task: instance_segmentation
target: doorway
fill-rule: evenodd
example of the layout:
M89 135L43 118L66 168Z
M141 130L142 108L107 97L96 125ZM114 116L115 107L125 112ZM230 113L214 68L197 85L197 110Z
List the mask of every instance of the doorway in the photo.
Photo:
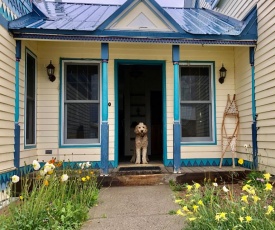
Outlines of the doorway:
M162 64L130 64L121 64L118 64L117 71L118 95L118 161L119 163L124 162L129 162L135 149L135 137L134 128L140 121L146 124L148 128L148 155L150 163L163 161L163 89Z

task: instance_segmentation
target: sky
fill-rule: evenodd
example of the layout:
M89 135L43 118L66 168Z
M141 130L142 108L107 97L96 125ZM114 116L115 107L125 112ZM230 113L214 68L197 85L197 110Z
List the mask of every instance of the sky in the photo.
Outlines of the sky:
M127 1L125 0L62 0L62 2L66 2L83 3L91 3L108 4L121 4ZM183 6L183 1L185 0L154 0L157 2L162 6L166 6L181 7ZM55 1L53 0L46 0L49 1Z

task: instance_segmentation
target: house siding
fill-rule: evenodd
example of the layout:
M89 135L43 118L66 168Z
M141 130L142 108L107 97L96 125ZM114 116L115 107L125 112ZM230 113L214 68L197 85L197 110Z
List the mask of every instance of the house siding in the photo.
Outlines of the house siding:
M258 31L259 35L257 47L255 54L255 61L256 107L256 112L258 115L258 120L257 124L259 128L258 133L258 148L259 170L265 170L272 174L275 174L275 147L274 143L275 139L275 115L274 117L275 109L275 59L275 16L274 12L275 6L275 1L271 0L258 2Z
M10 35L7 30L0 25L0 160L0 173L13 169L14 165L14 117L15 109L14 111L15 101L15 85L14 87L15 79L15 41Z

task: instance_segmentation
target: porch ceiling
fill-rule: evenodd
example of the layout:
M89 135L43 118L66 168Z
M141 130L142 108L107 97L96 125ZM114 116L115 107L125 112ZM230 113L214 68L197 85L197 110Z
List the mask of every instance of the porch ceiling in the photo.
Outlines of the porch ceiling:
M153 0L144 0L150 8L155 12L163 19L168 22L178 30L174 31L157 31L123 30L113 30L107 27L120 17L125 16L124 11L135 7L132 2L139 2L139 0L129 0L121 5L90 4L78 3L50 2L45 1L38 6L33 3L33 11L30 13L9 23L9 28L16 39L44 39L67 40L87 40L127 42L171 43L182 44L224 44L247 45L255 45L257 38L257 13L255 8L242 22L214 12L210 10L195 8L181 8L161 7Z

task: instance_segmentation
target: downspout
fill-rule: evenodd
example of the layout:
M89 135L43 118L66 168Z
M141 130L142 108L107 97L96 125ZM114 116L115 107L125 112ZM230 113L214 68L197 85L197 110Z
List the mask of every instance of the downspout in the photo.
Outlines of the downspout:
M255 71L254 60L255 52L254 47L250 47L249 51L250 57L251 72L252 78L251 80L252 84L252 120L253 118L252 127L252 145L253 163L253 169L257 169L258 167L258 155L257 136L257 132L258 128L257 127L257 117L256 110L255 91Z
M14 138L14 166L18 169L20 166L20 127L19 123L20 109L20 104L19 106L20 98L20 91L19 87L20 85L19 72L20 74L19 70L21 55L21 42L20 40L16 40L16 54L15 73L15 119Z
M108 114L108 66L109 52L109 48L108 43L102 43L101 46L102 71L102 113L101 134L101 174L106 175L108 175L108 169L109 149L109 135Z
M180 112L179 105L180 107L179 80L179 60L180 56L179 51L179 45L173 45L172 48L172 56L174 68L174 114L173 135L173 151L174 173L180 173L180 160L181 162L180 149L181 136L180 127Z

